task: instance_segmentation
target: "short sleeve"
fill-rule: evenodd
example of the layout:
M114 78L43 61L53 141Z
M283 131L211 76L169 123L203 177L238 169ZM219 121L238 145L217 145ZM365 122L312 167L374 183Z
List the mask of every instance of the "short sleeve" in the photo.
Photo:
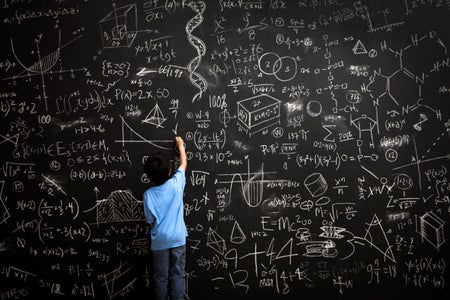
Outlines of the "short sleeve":
M180 168L178 168L173 177L174 182L174 186L175 184L177 188L178 187L182 190L184 190L186 182L186 178L184 169Z

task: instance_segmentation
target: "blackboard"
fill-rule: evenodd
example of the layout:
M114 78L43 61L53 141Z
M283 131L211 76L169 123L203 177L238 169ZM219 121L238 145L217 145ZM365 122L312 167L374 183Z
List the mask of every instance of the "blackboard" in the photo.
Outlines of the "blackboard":
M440 299L449 299L449 197L450 1L435 0L373 1L322 0L116 1L39 1L5 0L0 4L2 19L0 114L1 118L0 227L0 299L139 299L151 299L153 286L149 231L142 212L142 193L150 186L141 166L150 153L157 150L168 152L175 168L179 163L173 139L178 134L185 140L189 164L185 194L185 218L188 229L186 277L188 299L409 299L418 296Z

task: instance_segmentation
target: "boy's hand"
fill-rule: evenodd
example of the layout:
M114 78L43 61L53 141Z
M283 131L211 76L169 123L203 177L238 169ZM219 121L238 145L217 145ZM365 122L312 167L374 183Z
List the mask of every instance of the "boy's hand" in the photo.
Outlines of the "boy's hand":
M178 136L176 137L175 138L176 144L178 149L182 149L184 146L184 142L182 138Z
M175 140L180 156L180 168L184 169L186 172L187 165L186 150L185 152L184 142L182 138L176 135Z

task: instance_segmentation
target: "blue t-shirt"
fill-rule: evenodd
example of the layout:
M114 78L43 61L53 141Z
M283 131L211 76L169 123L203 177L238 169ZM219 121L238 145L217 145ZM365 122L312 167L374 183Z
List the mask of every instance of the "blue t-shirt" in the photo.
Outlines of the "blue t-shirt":
M185 172L182 168L178 168L173 177L169 179L162 185L152 187L144 192L144 212L147 222L153 225L151 232L151 251L163 250L184 245L186 244L187 229L184 220L184 212L183 193L186 182Z

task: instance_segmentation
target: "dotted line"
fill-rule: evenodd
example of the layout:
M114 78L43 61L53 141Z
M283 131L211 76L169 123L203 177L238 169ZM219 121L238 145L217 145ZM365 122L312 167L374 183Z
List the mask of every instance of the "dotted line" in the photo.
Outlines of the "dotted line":
M434 146L436 146L437 142L446 134L446 132L450 130L448 127L446 130L446 131L443 132L432 145L421 158L420 160L423 160L426 155L429 154L429 153Z

